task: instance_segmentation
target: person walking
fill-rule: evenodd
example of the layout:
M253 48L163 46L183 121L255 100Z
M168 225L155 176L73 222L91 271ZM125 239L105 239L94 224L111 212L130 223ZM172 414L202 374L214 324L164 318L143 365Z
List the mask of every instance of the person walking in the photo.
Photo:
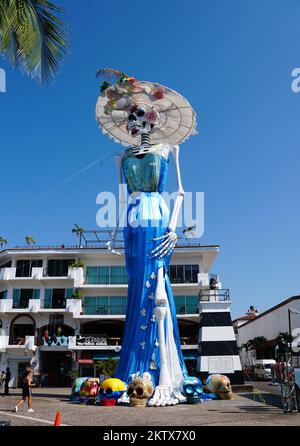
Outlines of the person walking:
M5 386L4 395L9 395L9 383L11 379L11 375L10 368L8 367L6 368L5 381Z
M4 392L5 376L6 374L4 370L3 370L0 375L0 387L2 392L2 396L4 396Z
M22 386L22 398L16 406L15 405L14 411L17 412L20 406L25 402L27 397L28 407L28 412L33 413L34 411L32 408L32 401L31 388L35 386L32 382L32 374L31 369L27 368L24 374Z

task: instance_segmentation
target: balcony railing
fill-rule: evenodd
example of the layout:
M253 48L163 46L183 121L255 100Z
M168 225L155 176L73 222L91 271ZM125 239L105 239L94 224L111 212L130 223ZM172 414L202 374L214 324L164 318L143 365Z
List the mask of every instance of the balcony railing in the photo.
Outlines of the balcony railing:
M13 307L11 308L16 309L28 309L29 307L29 299L27 300L21 301L15 302L17 301L13 302Z
M115 276L105 275L95 275L87 274L89 275L85 275L84 283L86 284L95 285L99 284L100 285L113 285L124 284L128 284L128 276L126 275Z
M64 301L56 302L54 301L44 302L44 304L43 308L46 309L65 309L66 307L66 299L62 300Z
M192 305L176 304L176 313L177 315L182 314L197 314L199 313L198 306L196 305Z
M126 305L106 305L88 304L83 305L83 311L85 315L126 315ZM199 311L197 305L192 305L176 304L176 314L198 314Z
M30 341L34 342L34 337L30 335L14 336L16 335L9 337L9 345L20 345L20 346L28 344Z
M189 283L193 283L197 284L198 282L197 277L182 278L172 277L172 274L170 277L170 282L173 284Z
M230 298L229 289L207 289L209 290L204 289L206 290L201 290L199 294L199 301L202 302L217 302L215 301L221 302L225 302L230 300Z
M125 315L126 311L126 305L104 305L90 304L86 304L84 305L83 306L83 311L85 315Z

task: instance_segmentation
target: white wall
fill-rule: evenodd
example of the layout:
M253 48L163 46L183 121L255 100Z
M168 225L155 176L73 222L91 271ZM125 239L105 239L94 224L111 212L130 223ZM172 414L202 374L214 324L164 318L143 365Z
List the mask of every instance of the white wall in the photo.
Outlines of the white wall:
M288 309L292 308L300 312L300 299L296 299L270 312L255 319L249 323L244 324L237 328L238 332L237 339L238 347L245 343L250 339L252 339L257 336L264 336L268 340L274 340L279 334L279 332L289 332L288 315ZM295 328L300 327L300 315L291 315L291 324L292 330Z

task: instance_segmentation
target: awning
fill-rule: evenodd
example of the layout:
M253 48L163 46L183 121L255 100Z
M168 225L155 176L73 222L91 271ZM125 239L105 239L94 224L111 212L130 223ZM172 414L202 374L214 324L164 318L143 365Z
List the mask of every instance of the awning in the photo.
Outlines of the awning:
M119 360L120 358L120 353L114 352L109 352L105 351L103 352L98 352L94 354L93 359L95 361L109 360L110 359L115 360Z
M198 353L198 351L184 351L183 349L183 356L184 360L197 360L199 356Z

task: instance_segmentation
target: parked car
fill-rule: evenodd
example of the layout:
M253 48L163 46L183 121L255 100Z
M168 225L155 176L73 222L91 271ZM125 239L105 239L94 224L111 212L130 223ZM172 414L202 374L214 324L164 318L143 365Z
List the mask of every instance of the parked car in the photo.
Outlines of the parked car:
M272 359L265 359L261 360L257 360L255 363L254 368L254 372L257 378L268 380L266 379L271 379L271 369L272 365L276 364L276 361Z

